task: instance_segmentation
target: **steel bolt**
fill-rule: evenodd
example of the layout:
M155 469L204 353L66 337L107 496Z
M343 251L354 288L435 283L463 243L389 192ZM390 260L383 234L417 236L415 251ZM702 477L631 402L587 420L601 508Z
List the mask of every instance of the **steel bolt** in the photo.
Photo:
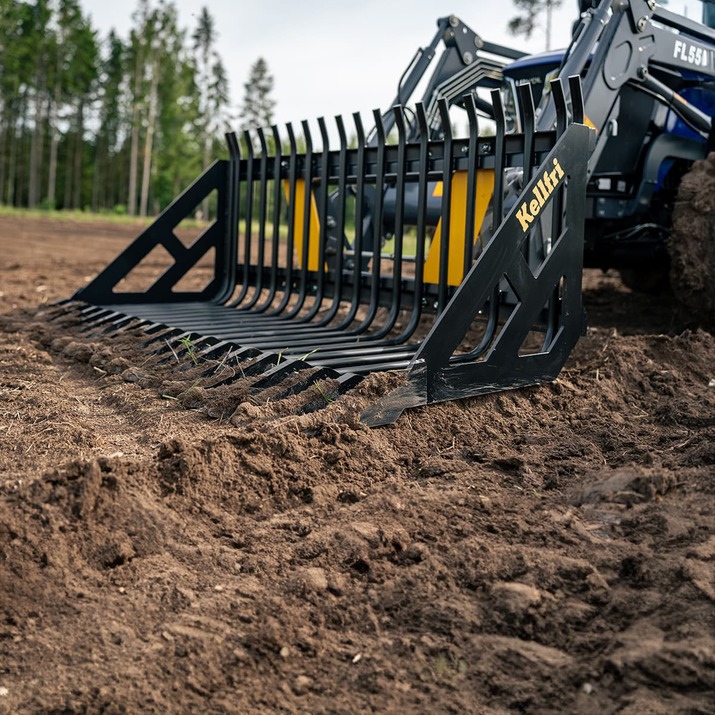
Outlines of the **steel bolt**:
M462 57L463 61L466 65L468 65L472 63L474 58L472 53L470 52L464 52Z
M639 32L643 32L646 28L647 27L648 19L647 17L642 17L640 18L639 18L636 24Z

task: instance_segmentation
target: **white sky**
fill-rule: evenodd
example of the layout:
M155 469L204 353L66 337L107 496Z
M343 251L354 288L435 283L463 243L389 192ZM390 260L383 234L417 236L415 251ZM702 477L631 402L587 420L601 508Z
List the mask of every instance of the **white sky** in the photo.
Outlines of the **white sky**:
M397 82L418 48L428 45L435 33L437 18L455 14L485 40L532 52L544 50L544 31L537 31L530 41L510 35L506 28L508 20L516 14L511 0L301 0L176 0L181 26L193 31L200 8L206 5L216 21L219 36L217 45L230 77L232 99L237 110L251 65L259 57L264 57L274 78L275 122L280 123L362 111L367 115L374 108L387 108L396 94ZM81 0L81 4L103 36L113 27L122 38L127 38L136 5L131 2L108 2L104 0ZM552 33L552 47L567 45L571 26L577 15L577 0L565 0L555 14ZM668 9L699 18L699 3L695 0L669 0Z

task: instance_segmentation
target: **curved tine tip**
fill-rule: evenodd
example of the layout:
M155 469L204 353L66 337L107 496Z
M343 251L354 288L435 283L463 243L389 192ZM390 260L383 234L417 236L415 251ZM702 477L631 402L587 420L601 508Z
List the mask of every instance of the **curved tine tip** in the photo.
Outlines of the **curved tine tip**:
M470 120L473 115L476 121L477 115L477 110L475 97L474 92L470 92L462 96L463 103Z
M312 133L311 135L310 125L308 120L302 120L301 125L304 139L306 147L306 150L312 150Z
M365 137L364 125L363 124L360 112L355 112L352 114L358 140L360 144L364 143Z
M383 114L378 108L373 111L373 116L375 123L375 131L377 136L380 141L384 143L386 137L385 132L383 120Z
M585 119L584 110L584 105L582 87L580 76L576 75L572 75L568 77L569 88L571 96L573 121L576 123L583 124Z
M427 136L428 132L428 124L426 112L424 105L424 103L420 102L416 104L415 111L420 132L420 136Z
M297 143L295 134L292 123L288 122L286 125L286 130L288 137L290 149L292 154L295 154L297 149Z
M531 88L531 83L524 82L518 85L520 104L523 105L525 111L533 114L534 109L533 98L533 94Z
M335 121L338 132L339 138L341 139L341 143L346 143L347 140L347 136L345 128L345 124L342 115L335 115Z

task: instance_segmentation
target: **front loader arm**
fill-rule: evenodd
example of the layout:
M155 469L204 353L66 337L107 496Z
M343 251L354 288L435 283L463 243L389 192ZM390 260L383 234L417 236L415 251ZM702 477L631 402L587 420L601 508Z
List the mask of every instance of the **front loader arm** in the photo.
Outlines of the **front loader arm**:
M435 59L439 44L444 42L444 48L427 83L421 101L433 115L440 99L445 98L451 104L462 101L462 97L478 85L490 89L499 87L502 80L501 69L507 62L523 57L526 53L484 40L455 15L437 19L437 32L428 46L418 50L400 79L397 93L390 107L407 105ZM395 125L394 111L390 109L384 113L382 121L385 134L388 135ZM493 116L490 102L479 102L476 97L479 109ZM413 125L409 138L415 140L419 132L417 127ZM487 59L479 52L494 56L498 59Z
M653 73L673 71L694 71L715 78L715 31L703 25L660 8L651 0L602 0L596 8L586 14L574 40L568 50L559 72L559 77L582 75L587 123L597 128L599 138L589 165L589 174L596 167L610 132L617 129L612 123L617 113L619 98L624 85L628 84L654 96L665 105L673 108L691 127L705 136L711 131L712 119L691 105L675 91L654 77ZM536 128L543 130L554 125L556 111L546 95Z

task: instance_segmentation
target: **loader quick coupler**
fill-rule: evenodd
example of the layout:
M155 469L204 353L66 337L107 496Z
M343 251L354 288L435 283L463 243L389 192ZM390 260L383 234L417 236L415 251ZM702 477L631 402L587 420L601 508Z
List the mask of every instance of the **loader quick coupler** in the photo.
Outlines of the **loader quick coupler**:
M595 132L584 124L580 78L550 84L556 109L555 129L536 132L531 88L519 87L521 132L509 133L499 90L491 90L493 133L481 136L476 93L463 96L469 124L466 138L453 136L446 99L439 102L439 140L423 104L417 104L408 140L408 113L398 105L388 112L398 135L389 141L382 114L373 112L374 131L367 135L360 114L353 115L350 130L342 117L336 117L337 145L324 120L318 120L319 137L309 122L302 122L300 140L290 123L283 137L276 127L227 134L229 159L216 161L102 272L64 304L65 314L76 318L90 331L141 329L148 336L147 349L190 347L192 360L211 369L210 359L234 366L231 376L213 384L242 379L259 395L268 386L284 385L294 394L330 377L343 392L372 372L397 372L403 380L362 415L366 425L392 423L405 408L540 383L555 378L584 328L581 294L587 166ZM217 217L190 243L179 239L175 228L209 197ZM505 204L507 174L522 173L523 190L514 204ZM550 238L549 250L535 251L534 232Z

